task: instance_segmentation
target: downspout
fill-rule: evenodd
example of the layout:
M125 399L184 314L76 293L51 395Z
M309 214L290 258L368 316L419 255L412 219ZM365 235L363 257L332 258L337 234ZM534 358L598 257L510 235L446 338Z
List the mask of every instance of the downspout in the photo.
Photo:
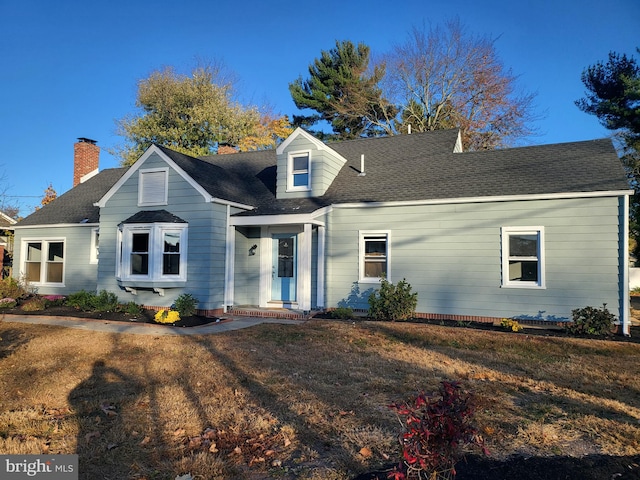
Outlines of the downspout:
M234 277L235 255L235 227L230 224L230 205L227 204L226 209L226 226L227 224L226 235L225 262L225 269L224 302L223 309L226 314L228 310L228 307L233 305L234 298Z
M623 246L623 258L622 287L622 292L623 296L621 313L622 333L625 336L630 336L630 297L629 274L629 270L630 266L629 261L629 195L624 195L623 222L623 236L622 240Z
M318 234L317 243L317 264L316 268L317 274L317 280L316 307L320 309L324 310L325 306L325 267L326 269L325 260L326 230L325 226L318 226L317 230Z

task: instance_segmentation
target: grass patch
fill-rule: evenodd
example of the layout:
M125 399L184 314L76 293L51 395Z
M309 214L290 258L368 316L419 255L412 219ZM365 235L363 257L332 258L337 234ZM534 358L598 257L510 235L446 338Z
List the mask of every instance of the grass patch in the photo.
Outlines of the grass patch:
M0 453L80 453L80 479L101 478L106 470L114 478L173 480L189 472L194 478L221 479L293 478L346 480L397 460L399 424L386 405L415 395L418 391L435 392L443 379L458 380L478 397L477 424L491 453L499 459L512 454L534 455L637 454L640 448L640 345L574 338L550 338L422 324L314 321L299 325L264 324L254 328L207 336L164 336L112 334L46 326L0 322Z

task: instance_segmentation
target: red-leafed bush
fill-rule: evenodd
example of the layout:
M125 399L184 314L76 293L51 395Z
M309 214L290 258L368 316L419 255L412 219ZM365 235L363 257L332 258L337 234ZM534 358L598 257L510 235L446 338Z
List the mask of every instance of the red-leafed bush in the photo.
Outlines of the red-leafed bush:
M418 479L440 480L453 478L456 474L455 465L462 457L464 446L479 446L484 453L488 454L482 438L473 424L475 409L473 394L463 392L458 382L442 381L439 390L439 395L428 396L423 392L410 402L392 404L388 407L397 413L404 430L400 436L403 458L399 465L388 477L395 480Z

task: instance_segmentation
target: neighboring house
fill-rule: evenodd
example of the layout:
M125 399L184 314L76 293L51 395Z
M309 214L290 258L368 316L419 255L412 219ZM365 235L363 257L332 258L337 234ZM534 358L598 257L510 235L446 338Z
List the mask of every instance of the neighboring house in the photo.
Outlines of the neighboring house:
M13 252L13 227L17 222L17 221L4 213L0 211L0 278L4 278L12 274L11 273Z
M394 283L405 278L418 294L417 314L428 318L488 321L503 318L569 321L572 309L606 304L628 333L629 311L627 226L629 189L622 166L609 139L479 152L461 152L459 132L451 130L325 144L299 128L275 150L193 158L159 146L151 146L130 169L104 169L17 224L15 274L22 273L44 294L68 294L81 289L114 291L120 299L154 307L170 306L180 293L194 294L204 312L216 315L241 307L282 307L303 312L344 306L366 310L368 295L376 289L383 274ZM83 167L95 173L97 164Z

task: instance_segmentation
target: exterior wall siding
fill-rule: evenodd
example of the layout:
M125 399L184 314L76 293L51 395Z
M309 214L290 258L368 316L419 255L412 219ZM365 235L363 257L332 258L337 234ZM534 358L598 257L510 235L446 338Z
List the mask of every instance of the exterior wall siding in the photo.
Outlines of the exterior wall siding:
M237 229L236 236L234 290L234 306L259 305L260 280L260 271L261 249L256 247L254 255L249 254L250 248L254 245L260 245L260 228L254 227L255 228Z
M418 312L489 317L516 317L541 320L569 320L573 309L604 304L619 317L621 301L618 291L622 277L618 267L621 250L621 220L620 199L616 197L595 198L375 208L333 208L327 230L327 307L344 306L368 309L367 298L376 285L358 282L358 253L359 230L390 230L390 279L394 283L405 278L418 293ZM501 228L505 226L540 226L545 228L546 288L501 288Z
M23 239L41 239L62 238L65 242L64 275L64 286L46 285L37 287L38 293L45 295L67 295L82 290L95 291L97 284L97 272L98 264L90 264L91 250L91 234L96 225L79 225L73 226L17 229L15 233L13 275L16 279L21 277L23 273L22 243Z
M327 190L342 167L343 163L337 156L331 155L330 151L317 149L315 145L302 136L299 136L292 141L285 152L277 157L277 182L276 189L278 198L290 198L315 197L322 196ZM288 152L304 151L309 149L311 153L310 169L311 173L311 191L293 192L287 192L287 170Z
M199 308L205 310L213 310L222 308L224 300L224 290L226 243L226 221L227 209L225 205L206 203L204 199L190 184L174 171L170 169L168 185L168 205L138 207L138 174L132 175L112 197L101 210L100 233L100 255L98 288L113 291L124 302L133 301L147 306L162 307L169 307L181 293L190 293L199 300ZM188 222L187 269L187 287L166 289L163 297L150 290L139 289L136 296L120 288L116 279L116 266L117 230L120 223L141 210L161 210L162 208ZM165 162L157 155L153 155L147 160L142 168L165 167Z

